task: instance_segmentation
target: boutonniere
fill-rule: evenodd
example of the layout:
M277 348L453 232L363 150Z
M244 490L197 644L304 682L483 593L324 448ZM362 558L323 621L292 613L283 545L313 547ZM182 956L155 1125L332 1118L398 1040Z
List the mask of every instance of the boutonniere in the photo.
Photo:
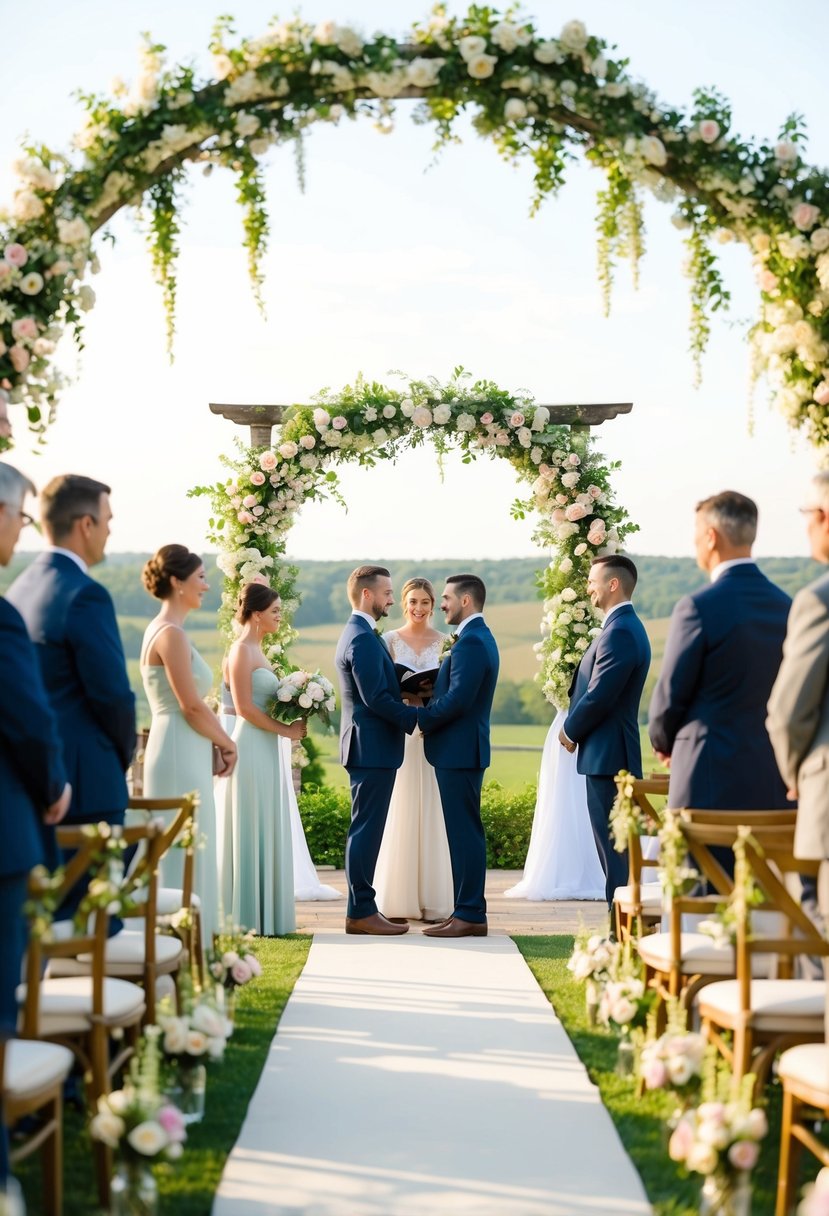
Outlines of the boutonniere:
M459 634L456 632L444 638L438 658L440 664L450 653L453 647L458 640Z

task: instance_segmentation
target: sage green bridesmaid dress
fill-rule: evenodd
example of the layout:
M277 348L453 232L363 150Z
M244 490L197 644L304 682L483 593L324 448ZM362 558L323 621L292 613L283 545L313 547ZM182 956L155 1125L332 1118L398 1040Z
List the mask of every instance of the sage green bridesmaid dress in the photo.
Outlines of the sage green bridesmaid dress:
M213 934L221 928L222 912L219 903L216 818L214 802L211 741L194 730L185 719L163 665L142 665L141 672L152 720L144 762L144 796L148 798L170 798L196 790L201 798L196 818L198 845L195 855L195 890L200 900L204 942L209 946ZM161 862L161 886L181 889L183 876L183 854L173 845ZM191 644L191 658L193 677L199 696L205 697L214 683L210 667Z
M231 915L234 923L263 935L281 935L294 931L296 924L295 915L290 814L283 782L280 736L256 726L238 715L233 737L238 749L237 765L231 777L223 780L223 844L220 863L222 896L225 912ZM255 668L252 673L252 698L257 707L266 712L268 701L276 692L279 680L269 668Z

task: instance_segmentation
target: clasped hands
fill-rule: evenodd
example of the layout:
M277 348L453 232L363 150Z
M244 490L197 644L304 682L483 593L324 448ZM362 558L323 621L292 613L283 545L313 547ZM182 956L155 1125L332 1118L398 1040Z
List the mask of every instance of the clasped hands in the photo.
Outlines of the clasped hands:
M559 731L559 742L570 754L575 753L577 745L567 736L563 728Z

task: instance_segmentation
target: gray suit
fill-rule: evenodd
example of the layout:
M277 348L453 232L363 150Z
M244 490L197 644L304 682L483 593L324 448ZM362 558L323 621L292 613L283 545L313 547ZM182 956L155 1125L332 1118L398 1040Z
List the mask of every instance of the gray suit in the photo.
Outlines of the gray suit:
M788 787L798 790L798 808L794 855L806 859L829 859L829 578L827 574L798 593L793 602L789 618L782 663L769 700L767 726L780 772Z

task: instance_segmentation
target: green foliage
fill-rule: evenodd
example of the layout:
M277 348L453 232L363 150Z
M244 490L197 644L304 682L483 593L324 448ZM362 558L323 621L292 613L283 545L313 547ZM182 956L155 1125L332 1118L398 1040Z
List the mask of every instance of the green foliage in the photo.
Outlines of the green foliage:
M481 816L487 842L487 867L494 869L520 869L524 866L529 845L536 799L536 791L534 785L527 785L521 792L505 791L497 781L488 781L483 788L481 802Z
M306 840L312 859L316 865L332 865L340 869L344 866L346 838L351 818L350 797L346 790L334 790L328 785L310 785L302 789L299 800L299 808Z
M306 791L312 786L322 786L325 781L325 769L321 758L322 751L311 735L307 735L301 742L301 746L308 761L300 766L301 791Z

